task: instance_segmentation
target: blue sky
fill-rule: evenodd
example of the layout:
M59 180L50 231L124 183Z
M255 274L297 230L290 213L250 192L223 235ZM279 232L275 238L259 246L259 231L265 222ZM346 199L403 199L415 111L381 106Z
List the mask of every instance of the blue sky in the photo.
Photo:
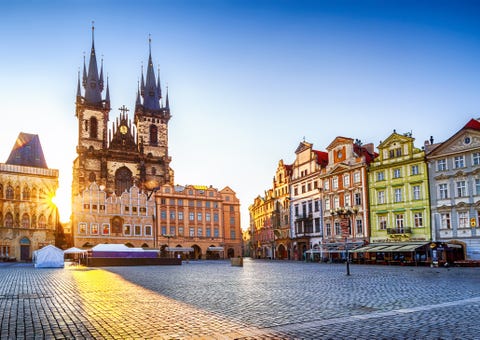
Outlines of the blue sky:
M0 41L2 48L0 63L0 103L3 123L0 129L0 161L5 162L19 132L39 134L48 167L60 169L60 186L58 200L63 220L68 220L72 162L76 156L77 128L74 105L78 70L91 45L91 21L95 20L95 43L97 55L104 57L104 71L109 75L112 106L110 121L114 121L122 104L133 109L141 65L148 59L148 34L152 36L152 55L154 63L160 66L162 86L168 85L173 118L169 125L170 154L177 184L212 185L220 189L227 185L237 192L242 204L242 227L248 227L248 206L271 185L278 161L293 162L295 149L304 138L321 151L337 136L356 138L377 145L395 129L399 132L412 132L419 148L432 134L437 142L448 138L472 118L480 117L480 3L473 1L210 1L205 0L121 1L0 1Z

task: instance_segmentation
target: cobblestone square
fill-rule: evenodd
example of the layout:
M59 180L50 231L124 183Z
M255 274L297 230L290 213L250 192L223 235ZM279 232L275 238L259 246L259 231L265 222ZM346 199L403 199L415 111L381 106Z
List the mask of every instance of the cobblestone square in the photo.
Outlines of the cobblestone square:
M477 320L480 313L480 270L476 268L441 268L351 265L352 276L345 276L345 265L245 259L243 267L232 267L228 261L191 261L180 266L158 266L91 268L73 266L62 269L35 269L29 264L0 264L0 339L7 339L75 339L83 338L114 339L343 339L479 339L480 325Z

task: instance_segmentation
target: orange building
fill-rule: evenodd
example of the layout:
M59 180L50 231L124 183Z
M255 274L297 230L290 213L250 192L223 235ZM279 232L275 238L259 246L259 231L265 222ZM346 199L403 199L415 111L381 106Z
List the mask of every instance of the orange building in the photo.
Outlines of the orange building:
M240 220L240 203L234 191L227 186L220 191L212 187L192 185L183 186L166 184L157 189L155 196L157 225L154 243L155 247L159 247L165 255L194 259L211 259L237 257L242 255L242 234Z

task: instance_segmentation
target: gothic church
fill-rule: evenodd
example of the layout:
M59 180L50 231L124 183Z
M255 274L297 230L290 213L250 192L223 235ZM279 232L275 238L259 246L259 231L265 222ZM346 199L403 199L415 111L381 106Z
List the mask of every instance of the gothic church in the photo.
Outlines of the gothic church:
M114 193L118 196L135 185L141 189L151 189L167 183L173 184L173 172L169 165L171 160L168 153L168 122L171 117L167 92L164 105L159 75L155 76L150 47L147 71L145 80L142 69L140 86L136 99L133 124L127 113L128 109L122 105L120 116L116 118L111 130L108 129L109 115L111 109L108 79L104 88L103 59L99 74L98 69L94 41L94 30L92 26L92 43L88 71L84 59L82 82L83 92L80 85L80 73L77 86L76 107L76 116L78 120L78 134L77 157L74 162L73 171L72 196L76 196L87 188L89 184L94 182L105 189L108 194Z
M151 53L151 40L149 44L149 52L148 65L144 79L143 67L135 104L133 120L129 118L128 111L124 104L120 109L120 113L109 130L109 114L111 109L108 79L104 82L103 59L98 72L98 68L94 40L94 29L92 26L92 46L87 70L85 59L82 78L78 75L76 102L76 116L78 120L78 135L77 156L73 164L72 197L72 230L75 247L88 247L101 243L119 243L150 247L154 246L155 228L155 207L152 193L162 185L174 183L174 174L170 166L171 158L168 152L168 123L171 117L169 105L168 90L163 101L159 74L155 75Z

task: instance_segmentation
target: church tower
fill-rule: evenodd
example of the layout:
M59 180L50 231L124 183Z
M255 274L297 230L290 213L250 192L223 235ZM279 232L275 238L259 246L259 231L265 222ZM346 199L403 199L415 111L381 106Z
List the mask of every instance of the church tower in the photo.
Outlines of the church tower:
M158 69L158 76L156 77L152 60L151 49L151 40L149 37L149 55L146 75L145 79L142 66L141 79L137 95L134 120L137 131L137 143L140 147L144 160L146 175L145 180L152 180L161 185L167 183L173 184L173 172L169 165L171 160L168 154L168 123L171 117L170 110L168 92L168 87L166 92L165 101L164 103L160 81L160 73Z
M82 82L82 86L80 84L80 71L78 77L76 101L76 116L78 120L78 138L77 151L78 157L74 160L73 171L72 195L76 195L91 182L95 181L99 182L107 177L105 171L99 171L103 167L101 163L105 161L103 154L107 146L107 135L110 106L110 100L108 84L108 78L104 98L101 97L104 90L103 59L99 74L98 69L94 41L94 27L92 24L92 43L87 73L85 58L84 56ZM81 87L83 88L83 97Z
M82 82L78 76L76 104L76 116L78 120L78 134L77 157L74 162L73 169L72 198L80 194L91 184L94 183L105 190L108 195L120 196L134 186L145 191L150 191L164 184L173 184L174 174L170 166L171 159L168 153L168 125L170 114L168 90L163 104L160 76L155 76L151 52L151 39L149 39L149 54L147 71L145 79L142 68L141 82L138 87L133 120L128 115L129 110L124 104L120 109L120 116L115 119L109 130L110 99L108 77L104 97L103 59L99 73L97 63L94 41L94 27L92 27L92 44L87 73L86 63L84 59Z

